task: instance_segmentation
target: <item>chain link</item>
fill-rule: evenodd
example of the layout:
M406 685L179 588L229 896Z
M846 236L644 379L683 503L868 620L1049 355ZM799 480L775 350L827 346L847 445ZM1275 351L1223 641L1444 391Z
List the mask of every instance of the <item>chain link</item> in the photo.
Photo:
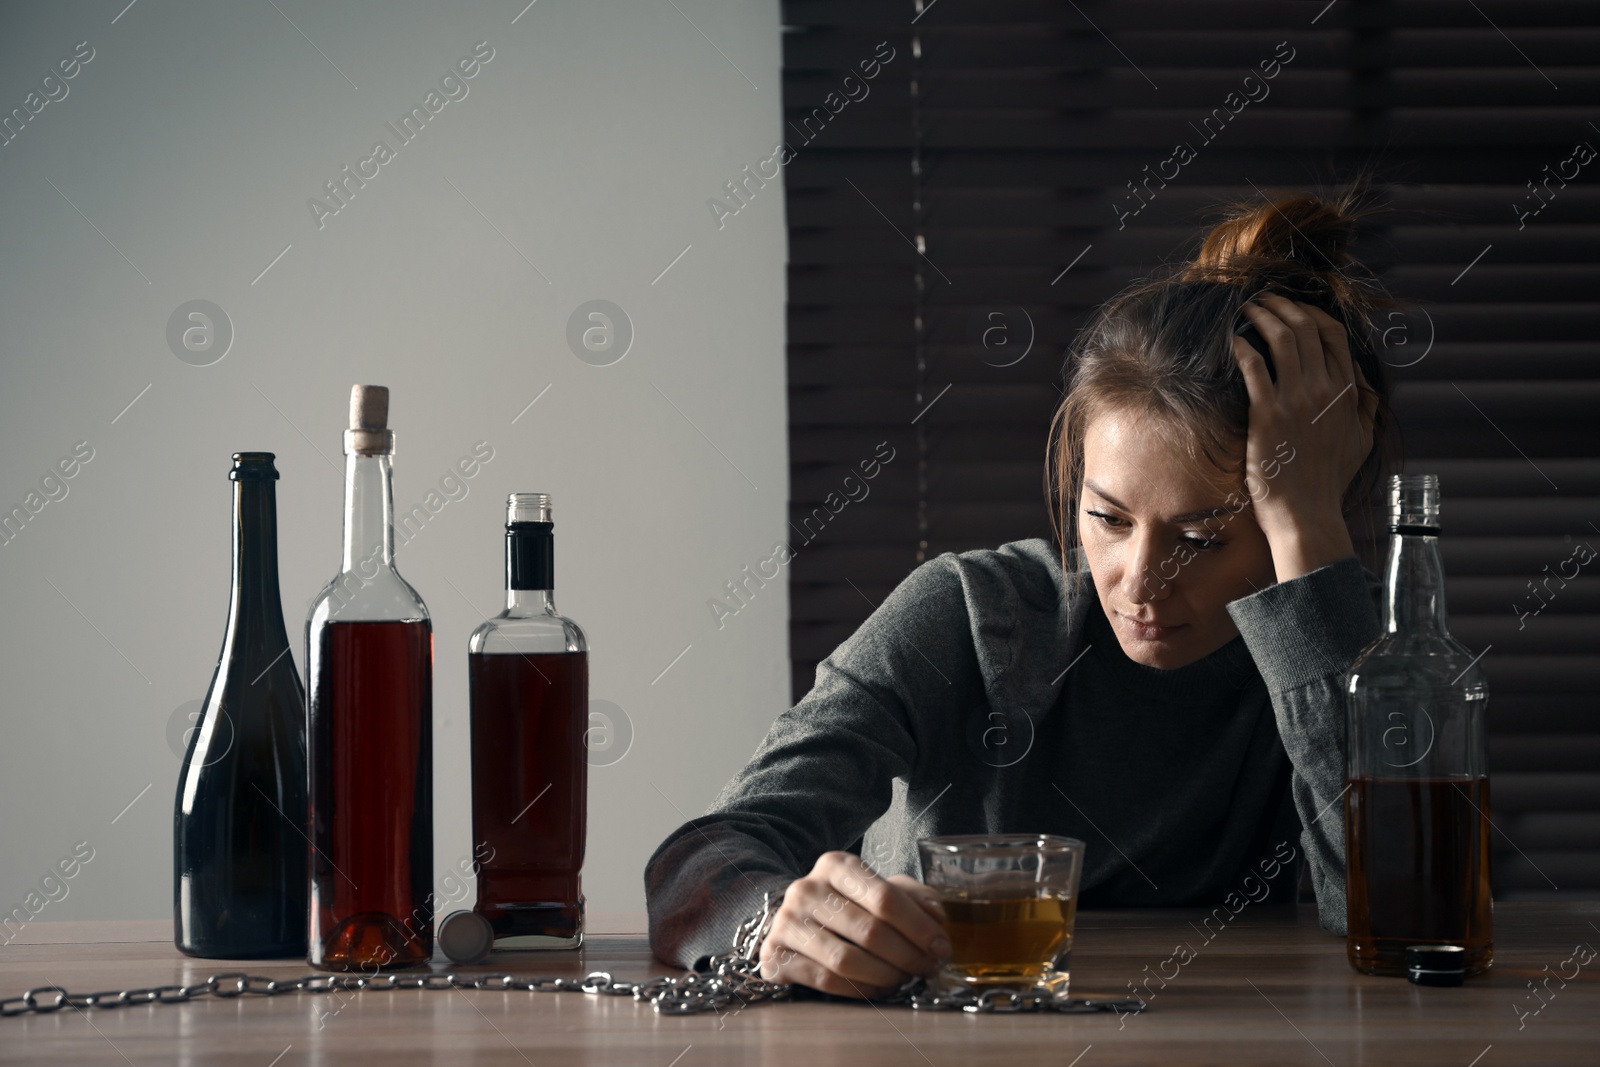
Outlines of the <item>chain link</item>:
M376 972L368 974L313 974L294 979L275 979L238 972L217 973L200 983L76 994L56 985L36 987L18 996L0 999L0 1018L28 1014L47 1014L66 1008L112 1008L128 1004L181 1003L205 997L271 996L287 993L322 994L336 990L461 989L542 992L578 992L595 996L624 996L651 1004L659 1014L686 1015L760 1002L792 1000L793 985L761 978L758 952L784 896L780 890L765 892L762 911L741 923L730 951L709 957L706 971L688 971L679 977L655 976L636 983L616 979L607 971L593 971L581 979L490 974ZM1140 1012L1147 1006L1140 998L1076 998L1058 1001L1048 992L966 989L946 994L928 994L925 980L917 976L877 1004L903 1005L922 1011L960 1010L971 1013L1055 1012L1059 1013Z

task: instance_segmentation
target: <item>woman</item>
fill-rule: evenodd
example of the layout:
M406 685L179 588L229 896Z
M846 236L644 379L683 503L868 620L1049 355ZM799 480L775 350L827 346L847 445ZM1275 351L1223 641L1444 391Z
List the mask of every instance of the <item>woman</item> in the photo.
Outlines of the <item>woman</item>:
M1305 194L1231 209L1190 264L1138 284L1106 304L1072 346L1069 386L1051 429L1047 466L1056 544L1041 538L933 558L912 571L850 638L819 665L813 690L776 720L758 750L703 816L686 822L659 846L644 870L654 954L684 967L726 950L740 921L762 910L763 890L784 890L759 952L764 977L855 998L885 995L947 953L934 893L918 881L917 838L945 833L1052 832L1086 840L1082 906L1165 906L1293 900L1304 858L1324 928L1344 932L1344 671L1379 631L1375 576L1357 560L1345 520L1381 478L1388 413L1382 365L1364 339L1374 310L1397 306L1345 250L1367 190L1363 182L1333 201ZM1270 349L1271 363L1234 327L1251 323Z

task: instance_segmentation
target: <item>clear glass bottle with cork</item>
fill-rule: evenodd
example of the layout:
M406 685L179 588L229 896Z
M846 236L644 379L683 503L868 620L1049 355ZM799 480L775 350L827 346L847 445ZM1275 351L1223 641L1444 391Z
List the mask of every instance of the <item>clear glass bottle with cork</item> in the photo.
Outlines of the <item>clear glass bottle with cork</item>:
M356 385L351 390L349 429L343 434L346 458L343 556L340 570L314 602L306 622L307 671L311 686L308 739L311 839L309 963L330 971L425 965L433 952L432 676L433 638L430 616L420 596L395 570L391 463L395 436L387 427L389 394L386 386Z

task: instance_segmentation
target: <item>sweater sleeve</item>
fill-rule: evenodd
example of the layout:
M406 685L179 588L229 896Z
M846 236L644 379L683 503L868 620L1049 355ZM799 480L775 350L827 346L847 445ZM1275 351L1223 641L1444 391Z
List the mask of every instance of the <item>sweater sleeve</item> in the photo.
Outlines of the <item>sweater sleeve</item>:
M724 786L706 813L675 829L650 856L644 872L650 943L655 957L682 967L700 967L705 956L728 950L740 922L760 909L763 890L780 888L810 872L821 853L850 847L890 804L893 779L909 776L916 762L920 730L915 717L939 714L968 677L961 668L974 657L967 625L961 582L945 555L916 567L853 634L818 665L814 686L800 702L780 714L747 764Z
M1301 848L1308 861L1321 925L1331 933L1346 933L1345 843L1341 802L1345 789L1346 755L1345 674L1363 649L1380 635L1381 622L1375 601L1377 578L1352 555L1226 604L1265 682L1284 747L1293 768L1291 794L1301 822Z

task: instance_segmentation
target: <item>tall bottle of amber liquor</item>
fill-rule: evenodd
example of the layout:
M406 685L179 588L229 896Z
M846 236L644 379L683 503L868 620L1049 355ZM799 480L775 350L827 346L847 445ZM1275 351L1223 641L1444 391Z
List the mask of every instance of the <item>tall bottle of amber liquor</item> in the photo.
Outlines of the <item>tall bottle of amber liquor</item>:
M339 572L313 603L306 625L308 675L311 682L308 739L311 864L308 962L327 970L373 969L425 964L432 955L432 682L433 638L429 614L419 595L395 570L391 465L395 436L387 427L389 395L384 386L359 385L352 387L349 428L343 436L346 455L343 558Z
M577 624L557 612L553 597L553 520L549 495L528 492L509 496L506 530L506 610L479 626L469 640L472 818L475 849L488 855L478 869L475 911L490 923L496 949L565 949L582 944L585 904L581 883L586 831L588 666L586 636Z
M1354 969L1369 974L1406 975L1408 946L1450 946L1466 977L1489 969L1493 958L1486 719L1488 692L1479 660L1447 631L1443 567L1439 553L1440 499L1436 475L1393 475L1388 488L1389 549L1385 568L1381 634L1357 659L1347 674L1347 788L1345 794L1347 865L1347 956Z

